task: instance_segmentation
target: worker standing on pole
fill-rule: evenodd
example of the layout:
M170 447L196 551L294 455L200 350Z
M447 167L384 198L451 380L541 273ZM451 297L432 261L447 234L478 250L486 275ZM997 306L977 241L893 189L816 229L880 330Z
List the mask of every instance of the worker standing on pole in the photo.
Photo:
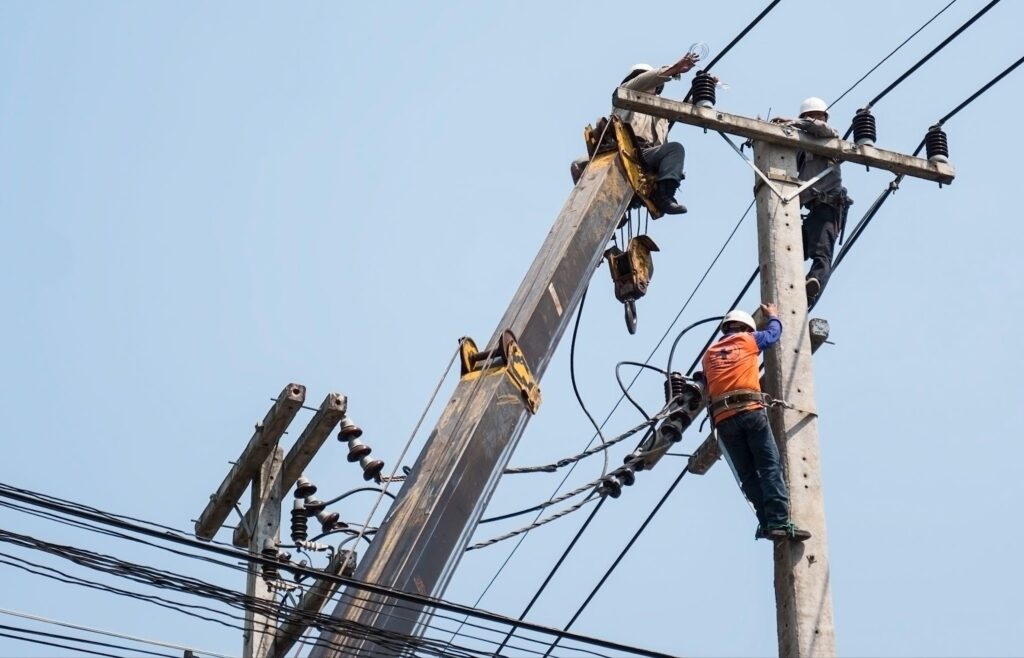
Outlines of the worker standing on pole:
M710 402L712 421L726 456L738 479L741 489L754 508L758 521L755 538L807 540L812 534L792 523L789 517L789 499L778 450L765 409L765 398L760 388L758 358L759 354L779 341L783 330L775 304L761 304L761 310L768 319L765 330L759 332L751 315L739 310L730 311L720 324L723 337L708 349L702 361Z
M847 211L852 202L843 186L839 161L800 151L797 157L799 180L808 181L831 169L820 179L800 194L801 205L809 210L803 221L804 258L812 260L812 264L806 278L806 289L808 305L813 305L824 288L831 274L833 254L836 241L845 223ZM789 125L815 137L824 138L840 137L838 133L827 123L829 117L825 101L816 97L809 97L802 102L798 120L776 117L773 122Z
M651 199L663 214L682 214L687 212L686 206L678 203L674 197L684 175L685 149L680 143L666 141L671 123L666 119L653 117L646 114L616 108L613 113L631 126L640 147L644 167L656 176L656 187ZM681 74L691 70L700 57L697 53L689 52L674 64L656 68L648 64L635 64L619 86L641 92L660 95L668 81L679 79ZM572 162L571 171L574 183L578 182L588 162L588 158L584 157Z

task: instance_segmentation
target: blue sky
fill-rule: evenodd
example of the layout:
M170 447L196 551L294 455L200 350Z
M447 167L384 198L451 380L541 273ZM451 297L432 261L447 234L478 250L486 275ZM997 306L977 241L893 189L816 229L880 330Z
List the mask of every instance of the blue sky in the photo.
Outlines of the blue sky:
M376 453L392 466L461 335L487 340L570 190L568 163L582 151L581 127L608 111L611 91L633 62L672 63L695 41L707 41L713 57L764 5L734 0L715 3L417 3L70 3L5 2L0 7L0 216L6 238L0 268L6 445L0 480L188 529L276 394L289 380L306 384L312 405L339 390ZM1022 295L1017 161L1012 124L1022 100L1019 70L947 124L957 181L948 187L907 179L839 269L815 313L830 320L834 343L816 356L816 383L838 649L842 655L1019 655L1023 533L1015 509L1023 498L1018 301ZM755 521L722 464L702 478L687 478L574 628L580 632L684 655L767 655L776 653L771 548L751 540ZM677 125L671 136L687 147L687 178L679 195L691 212L651 225L660 249L650 293L638 304L640 331L627 335L605 270L596 272L582 321L576 363L583 399L602 419L618 396L613 365L648 355L750 201L751 173L716 135ZM714 69L731 88L719 94L718 108L746 115L793 115L804 96L834 98L945 3L785 1ZM931 123L1020 56L1021 4L1004 1L877 106L879 146L910 152ZM241 651L237 632L7 572L1 606L231 653ZM530 619L553 626L563 625L682 466L665 461L603 510ZM543 381L544 406L528 427L512 464L544 463L582 450L592 433L568 386L568 345L562 344ZM584 517L575 515L532 533L480 605L517 616ZM833 109L833 123L842 131L855 111L984 4L961 0ZM683 315L682 324L723 312L757 261L755 221L749 217ZM512 547L502 544L466 556L446 598L472 604ZM493 514L535 505L561 478L546 474L505 477L489 507ZM308 473L330 495L363 482L332 439ZM892 176L848 164L843 170L857 220ZM2 526L69 541L94 539L4 511ZM45 655L47 651L0 638L0 655ZM612 435L637 423L640 417L624 406L607 425ZM636 395L657 406L662 383L643 376ZM241 588L241 579L187 563L180 567ZM566 486L592 480L601 464L584 462ZM706 336L702 333L681 343L687 364ZM360 522L372 499L338 511ZM671 98L685 95L689 78L665 89ZM700 436L691 432L680 449L693 449Z

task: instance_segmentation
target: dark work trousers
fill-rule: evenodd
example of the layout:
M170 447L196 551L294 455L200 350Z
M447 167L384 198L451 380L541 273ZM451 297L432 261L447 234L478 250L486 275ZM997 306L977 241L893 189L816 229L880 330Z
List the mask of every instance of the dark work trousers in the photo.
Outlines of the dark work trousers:
M668 142L659 146L645 148L641 151L645 166L649 171L656 172L658 181L665 180L671 180L678 183L683 177L685 154L685 148L678 142Z
M764 408L740 413L724 420L716 425L718 436L739 481L741 489L754 508L761 527L766 529L786 524L789 520L789 506L788 491L784 480L779 453Z
M817 279L823 291L831 273L834 247L838 236L840 214L838 209L825 203L816 203L810 210L802 225L802 233L804 249L804 258L813 261L807 277Z

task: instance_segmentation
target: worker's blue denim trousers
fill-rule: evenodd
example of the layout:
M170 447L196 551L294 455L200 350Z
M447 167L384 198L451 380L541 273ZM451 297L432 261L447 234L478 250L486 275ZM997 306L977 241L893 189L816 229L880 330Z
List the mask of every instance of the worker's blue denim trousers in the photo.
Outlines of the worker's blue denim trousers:
M718 436L740 484L742 491L754 507L759 523L765 528L786 524L789 520L789 508L788 491L784 479L779 453L764 408L740 413L724 420L716 425Z

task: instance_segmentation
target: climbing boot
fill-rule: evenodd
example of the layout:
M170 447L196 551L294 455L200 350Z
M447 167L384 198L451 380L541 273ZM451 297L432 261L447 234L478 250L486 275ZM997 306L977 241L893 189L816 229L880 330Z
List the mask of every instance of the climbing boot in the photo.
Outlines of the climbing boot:
M811 277L806 280L805 285L807 300L808 305L814 303L821 291L821 285L817 278Z
M797 526L791 522L785 524L769 527L767 533L768 538L772 540L791 540L801 542L805 541L812 536L810 532Z
M668 179L657 181L655 190L652 199L655 206L664 214L683 214L687 212L687 208L675 200L675 193L679 186L679 182Z

